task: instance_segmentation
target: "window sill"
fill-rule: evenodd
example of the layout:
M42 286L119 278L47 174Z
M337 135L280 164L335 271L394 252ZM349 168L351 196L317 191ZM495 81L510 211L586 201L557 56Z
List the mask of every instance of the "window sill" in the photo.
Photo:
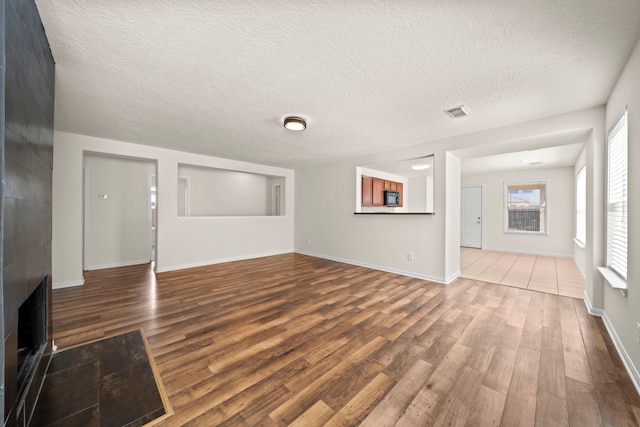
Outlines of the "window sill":
M586 248L586 244L578 239L577 238L573 238L574 243L580 248L582 249Z
M514 234L533 235L537 235L544 236L548 235L548 232L533 231L519 230L504 230L504 234Z
M616 273L610 269L606 267L597 267L598 270L608 284L613 288L619 291L623 296L627 297L627 281L621 277Z

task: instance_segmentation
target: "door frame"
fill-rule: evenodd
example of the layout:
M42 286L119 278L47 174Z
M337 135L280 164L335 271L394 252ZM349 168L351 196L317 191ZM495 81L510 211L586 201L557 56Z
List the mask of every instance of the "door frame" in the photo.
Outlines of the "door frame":
M476 184L462 185L461 190L465 188L480 188L481 194L480 200L481 206L481 229L480 248L478 249L483 249L485 246L485 234L486 226L485 228L486 209L486 205L485 201L486 197L486 184ZM460 223L462 223L462 219L460 215ZM460 199L462 205L462 196ZM462 242L460 240L460 247L461 245Z

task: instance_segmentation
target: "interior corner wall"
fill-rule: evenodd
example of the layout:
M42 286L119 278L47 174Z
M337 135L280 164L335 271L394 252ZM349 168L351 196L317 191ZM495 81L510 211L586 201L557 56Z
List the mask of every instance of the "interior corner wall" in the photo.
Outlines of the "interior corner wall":
M53 185L53 281L56 288L83 284L82 269L83 233L82 226L83 192L83 156L86 152L143 159L157 163L157 240L156 271L160 272L230 261L293 252L294 170L242 162L124 142L55 131ZM179 218L177 201L178 189L178 164L187 164L253 173L285 177L285 216L210 217Z
M560 168L530 168L523 170L508 171L469 175L462 175L462 185L479 185L484 184L484 212L483 249L502 251L566 257L572 257L574 253L575 207L575 179L572 166ZM504 184L511 181L548 181L547 199L548 213L548 234L541 234L505 233L504 228L505 209L504 204Z
M608 101L606 108L606 129L610 129L619 119L626 109L628 116L628 160L629 164L628 177L628 225L628 269L627 282L629 289L626 298L607 284L604 285L603 300L604 321L614 330L614 342L616 336L622 349L623 361L628 364L635 376L636 387L640 393L640 376L637 371L640 366L640 345L637 340L636 335L640 318L640 243L640 197L636 197L640 191L640 122L640 57L640 42L637 43Z

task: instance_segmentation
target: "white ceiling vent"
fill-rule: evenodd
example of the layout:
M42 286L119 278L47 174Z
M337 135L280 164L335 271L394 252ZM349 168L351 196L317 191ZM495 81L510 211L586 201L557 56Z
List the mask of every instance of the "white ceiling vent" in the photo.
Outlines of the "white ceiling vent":
M470 113L470 111L467 106L463 105L457 107L446 110L444 112L452 118L460 118L468 116Z

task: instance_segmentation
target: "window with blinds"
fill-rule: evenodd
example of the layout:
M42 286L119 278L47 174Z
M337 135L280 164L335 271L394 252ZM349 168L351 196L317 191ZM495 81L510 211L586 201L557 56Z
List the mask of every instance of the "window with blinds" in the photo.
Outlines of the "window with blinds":
M628 164L628 144L627 113L625 113L608 134L607 167L608 172L607 187L607 267L626 280L627 276L628 218L628 182L627 178Z
M575 238L583 247L586 243L586 168L584 165L578 173L576 177L576 233Z

